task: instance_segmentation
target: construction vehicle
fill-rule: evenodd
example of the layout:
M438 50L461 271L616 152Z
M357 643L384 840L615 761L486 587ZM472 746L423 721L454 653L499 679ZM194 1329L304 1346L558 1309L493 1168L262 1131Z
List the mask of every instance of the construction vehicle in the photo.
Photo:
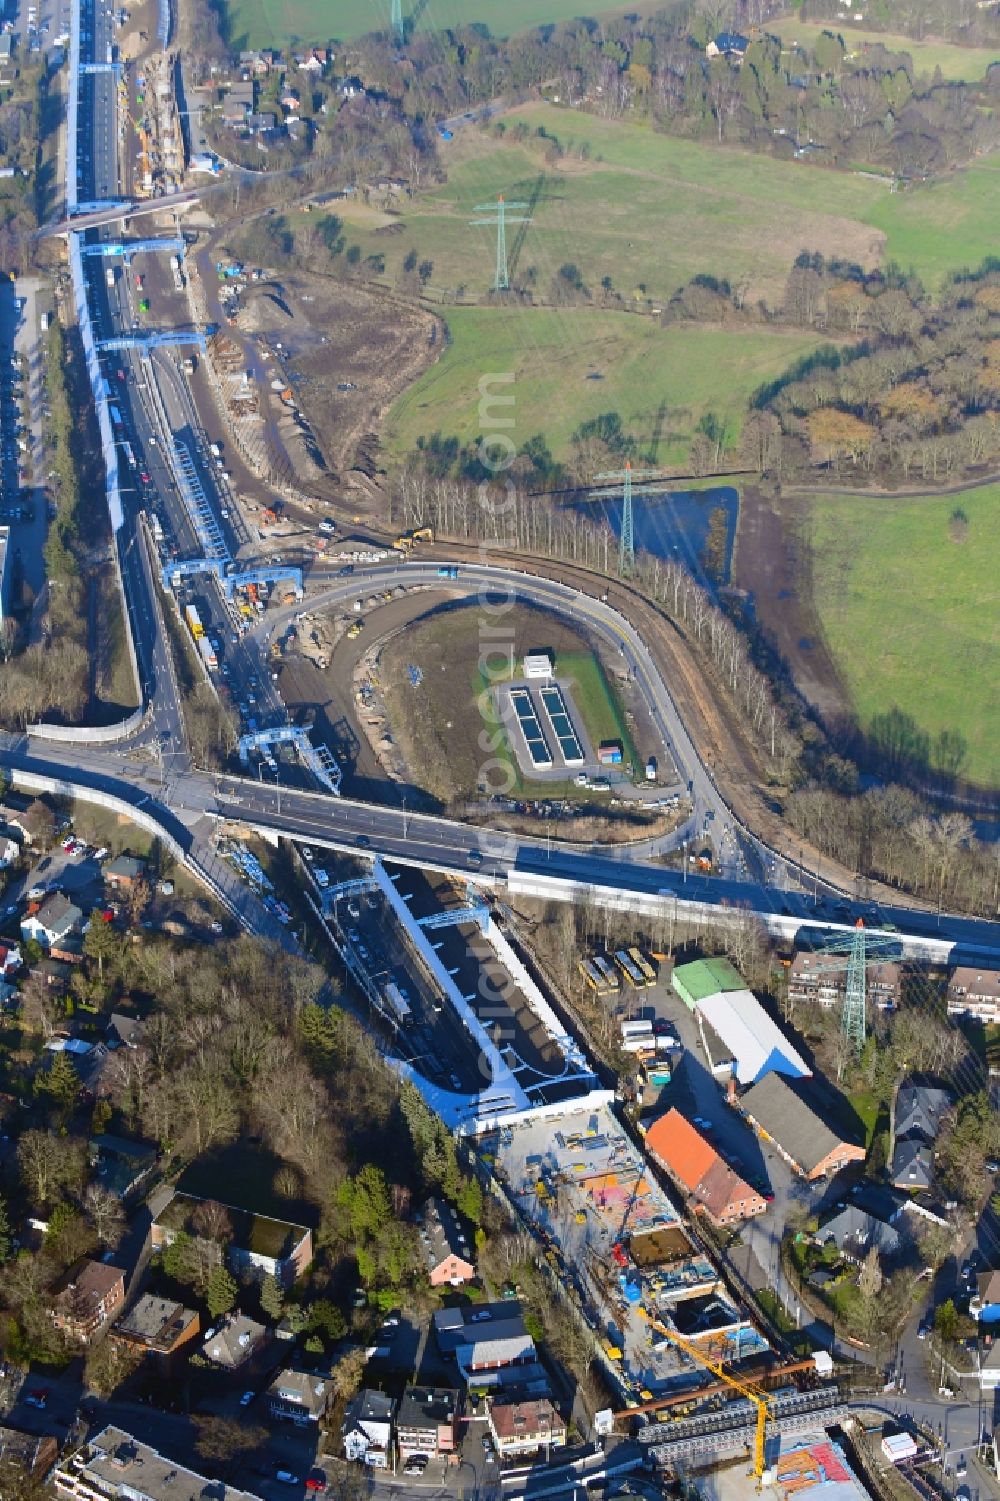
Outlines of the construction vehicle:
M761 1490L765 1464L765 1447L767 1419L771 1408L771 1397L754 1382L734 1376L725 1370L723 1364L702 1352L697 1345L663 1323L644 1308L637 1310L648 1321L653 1329L681 1350L695 1363L712 1372L722 1384L753 1404L757 1413L755 1429L752 1472L756 1478L757 1490Z
M394 547L406 552L416 545L423 542L433 542L434 536L432 527L422 527L401 533L395 540Z

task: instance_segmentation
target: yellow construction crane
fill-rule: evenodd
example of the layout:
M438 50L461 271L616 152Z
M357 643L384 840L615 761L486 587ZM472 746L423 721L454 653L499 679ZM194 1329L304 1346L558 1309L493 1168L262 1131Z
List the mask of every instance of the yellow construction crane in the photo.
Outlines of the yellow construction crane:
M765 1446L767 1417L770 1409L770 1399L767 1393L754 1383L732 1375L725 1370L722 1363L703 1353L697 1345L663 1323L644 1309L638 1310L654 1329L682 1350L697 1363L714 1374L718 1380L751 1402L756 1408L753 1473L760 1491L765 1467Z

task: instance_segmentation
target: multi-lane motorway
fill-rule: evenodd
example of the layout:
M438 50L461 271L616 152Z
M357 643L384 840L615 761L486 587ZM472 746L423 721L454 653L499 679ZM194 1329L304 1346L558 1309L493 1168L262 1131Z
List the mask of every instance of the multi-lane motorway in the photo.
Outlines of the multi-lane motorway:
M451 588L482 596L486 610L500 593L565 614L615 650L644 695L662 759L673 761L690 794L692 817L675 836L675 844L710 832L715 849L729 852L720 879L695 876L660 865L661 845L647 843L612 852L486 831L463 823L236 778L214 778L189 766L180 708L154 574L158 562L139 514L155 508L180 555L197 550L196 528L170 452L175 438L183 439L228 556L246 555L250 541L244 524L223 502L189 384L173 352L125 350L108 364L108 384L120 416L116 438L126 456L120 558L147 713L140 733L114 750L51 745L8 737L0 742L0 759L13 770L32 771L88 793L112 793L156 820L202 870L211 867L211 821L230 818L367 856L377 853L499 880L534 878L641 898L753 910L774 923L810 921L842 927L858 917L973 954L1000 952L1000 926L933 914L871 909L816 880L811 897L765 885L771 853L733 818L677 711L658 664L636 628L606 602L554 580L506 569L463 563ZM267 641L296 611L269 611L255 632L241 634L215 581L202 580L194 587L212 633L218 637L236 701L256 691L260 724L281 721L285 711L267 670ZM80 197L111 196L118 188L116 89L111 73L83 80L80 113ZM440 583L436 564L398 562L337 576L313 567L313 604L343 607L389 584L423 588ZM127 265L109 278L103 258L87 259L88 303L98 336L132 329L138 321L135 270ZM104 61L112 41L108 0L82 0L81 55ZM258 906L227 882L227 895L247 926L269 929ZM176 325L187 321L186 303L171 306L163 275L156 275L161 314ZM137 744L146 750L146 760L129 759Z

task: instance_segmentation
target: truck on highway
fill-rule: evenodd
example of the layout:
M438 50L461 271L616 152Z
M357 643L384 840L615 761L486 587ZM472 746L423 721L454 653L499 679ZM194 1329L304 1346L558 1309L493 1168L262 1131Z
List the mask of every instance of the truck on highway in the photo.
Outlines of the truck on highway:
M109 290L114 288L115 284L115 267L110 265L106 267L105 275L106 279L106 285Z
M214 645L207 636L201 635L197 640L199 652L206 667L212 671L218 668L218 660Z
M194 605L186 605L184 613L186 622L191 632L192 636L196 641L203 637L204 633L204 628L199 615L198 611Z
M390 982L385 986L384 995L385 1002L399 1025L408 1025L412 1019L411 1009L396 982Z
M181 264L179 256L175 254L170 256L170 262L169 262L175 288L178 291L183 290L183 280L181 272Z

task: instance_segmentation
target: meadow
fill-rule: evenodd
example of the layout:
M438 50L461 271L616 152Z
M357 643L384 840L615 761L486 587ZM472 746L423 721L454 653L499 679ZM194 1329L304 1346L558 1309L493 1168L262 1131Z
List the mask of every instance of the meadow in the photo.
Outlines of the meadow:
M393 406L388 423L387 446L398 457L413 450L417 437L438 431L466 442L478 437L479 380L484 373L514 371L514 440L517 444L542 431L556 458L567 458L573 431L582 423L606 411L617 411L652 463L682 463L700 418L711 411L737 437L749 394L820 343L811 336L775 331L675 326L664 329L650 317L592 309L456 308L448 312L450 343L442 356Z
M864 30L853 26L839 28L836 22L803 22L795 16L768 23L766 31L779 36L785 44L811 47L825 30L842 36L848 57L856 57L862 60L865 47L882 44L892 52L909 52L918 73L931 75L940 67L944 81L981 81L990 64L1000 59L1000 54L987 48L961 46L934 39L915 40L900 34Z
M227 0L228 30L233 43L241 48L282 46L291 41L318 44L334 40L348 42L369 32L388 29L392 12L389 0L317 0ZM583 13L578 0L430 0L426 6L420 5L420 30L433 31L475 23L485 24L493 35L502 37L543 24L570 20ZM586 9L586 14L597 18L624 12L642 12L657 9L656 0L645 0L645 4L600 4ZM414 12L414 0L403 0L403 18Z
M477 205L504 198L530 204L530 226L507 225L512 284L529 286L544 301L562 264L573 262L592 291L606 276L621 295L665 300L694 274L708 274L742 287L748 297L779 301L790 264L803 248L853 260L869 268L891 259L920 276L933 290L949 272L979 264L1000 241L1000 156L987 157L938 181L893 193L887 180L665 136L640 123L614 122L540 103L506 115L503 140L468 126L441 150L449 180L444 185L414 197L397 219L394 232L349 225L349 236L367 254L383 255L387 280L397 281L409 250L434 263L430 295L462 288L479 294L492 283L495 233L489 226L471 227ZM512 137L520 120L531 134L519 142ZM556 157L551 138L557 138L563 154Z
M1000 698L995 691L1000 634L998 630L995 537L1000 504L1000 485L993 484L947 496L892 500L880 497L818 497L809 505L807 527L814 605L828 646L864 728L878 714L896 705L932 736L944 729L956 729L967 739L968 753L961 775L971 781L994 787L1000 785Z

